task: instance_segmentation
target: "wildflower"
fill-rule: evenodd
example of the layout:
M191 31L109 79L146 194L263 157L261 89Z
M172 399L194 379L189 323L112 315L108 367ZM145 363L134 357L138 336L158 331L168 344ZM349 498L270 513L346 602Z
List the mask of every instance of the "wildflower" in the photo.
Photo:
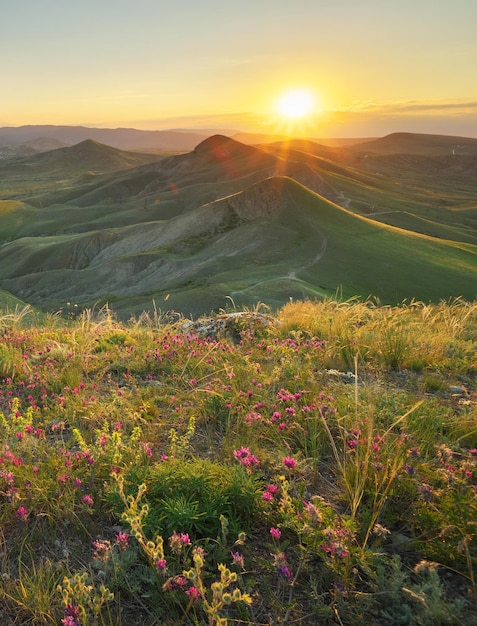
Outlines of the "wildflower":
M243 571L244 567L244 559L243 555L238 552L231 552L232 560L234 565L236 565L242 569Z
M201 594L199 590L194 586L192 586L185 592L187 596L188 595L191 601L196 601L200 599L201 598Z
M61 621L62 626L81 626L79 607L73 604L74 605L67 604L65 608L65 617Z
M350 449L352 450L358 447L358 441L355 439L350 439L347 444Z
M182 589L183 591L186 587L188 583L187 578L183 577L185 576L178 575L173 578L169 581L168 580L169 585L167 586L167 590L178 589Z
M290 569L289 569L288 565L284 564L277 568L277 573L282 576L289 580L292 578L292 574Z
M292 573L288 565L285 554L283 552L279 552L274 555L274 566L278 575L283 577L289 580L292 578Z
M110 542L107 540L97 540L92 543L94 552L93 553L94 558L104 562L108 560L109 556L110 548Z
M473 448L469 450L469 454L472 456L477 456L477 448Z
M150 443L146 442L142 444L144 451L147 456L152 456L152 449Z
M249 447L242 447L233 451L234 458L238 460L240 464L246 467L252 467L259 464L259 460L255 455L251 454Z
M259 464L259 460L256 456L252 454L242 460L240 463L246 467L252 467Z
M316 525L322 522L322 513L313 502L305 502L304 505L305 511L309 518L310 523Z
M82 497L82 502L87 505L89 506L93 506L94 505L94 501L91 495L87 494Z
M321 545L320 548L326 553L333 558L343 558L349 556L349 553L340 542L330 541L329 542Z
M26 522L28 518L29 513L27 508L23 506L20 506L16 511L16 515L19 520L23 522Z
M279 487L273 484L268 484L265 490L271 494L275 494L279 491Z
M129 541L130 537L129 534L119 531L116 535L115 545L119 547L122 551L123 550L127 549L129 545Z
M296 464L296 460L292 457L286 457L283 459L283 463L287 468L292 469L294 468Z
M239 449L234 450L233 455L235 459L239 460L245 458L250 455L250 449L247 447L242 447Z
M412 476L414 475L416 471L414 467L413 466L409 464L405 464L404 469L404 470L408 475Z
M265 491L262 495L262 497L265 501L270 502L272 502L274 498L272 493L268 492L270 491Z
M177 533L175 530L169 539L169 544L173 553L178 555L181 551L183 546L187 546L191 544L190 538L188 533Z
M160 573L164 573L166 571L167 567L167 563L166 559L163 558L156 560L154 564L157 569Z
M274 540L279 540L281 536L281 532L280 529L273 527L271 528L270 529L270 533Z
M422 485L418 485L418 489L419 493L421 499L427 502L431 501L434 495L432 489L429 484L423 483Z

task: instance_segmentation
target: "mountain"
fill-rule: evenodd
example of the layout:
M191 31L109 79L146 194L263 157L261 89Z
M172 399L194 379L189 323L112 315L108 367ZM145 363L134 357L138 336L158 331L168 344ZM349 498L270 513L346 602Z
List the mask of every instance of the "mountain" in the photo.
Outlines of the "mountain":
M413 298L430 301L459 296L471 300L477 296L477 180L452 171L447 177L433 177L430 164L445 156L424 153L442 140L424 136L419 154L410 155L423 161L417 169L401 166L406 153L365 155L354 146L328 147L309 141L282 141L260 146L246 145L220 134L203 139L191 152L160 158L122 151L90 141L0 165L0 288L31 304L52 312L64 308L66 301L83 308L108 304L123 318L158 306L197 316L225 306L231 297L237 305L253 306L260 301L275 307L293 299L333 296L375 296L390 304ZM403 140L394 137L382 139L397 146ZM25 169L12 175L14 162Z
M204 139L204 135L198 132L164 131L145 131L129 128L107 129L76 126L29 125L18 127L0 127L0 146L5 145L15 146L17 144L34 141L40 138L47 138L51 140L56 140L67 145L73 145L89 139L120 149L151 152L181 152L191 150Z
M157 160L157 156L149 154L142 154L124 151L104 145L89 139L70 147L64 147L30 156L6 160L0 164L0 171L3 176L24 176L36 173L45 173L49 175L58 174L63 177L67 175L83 173L93 170L97 172L103 172L118 171L134 167Z
M238 132L232 129L225 130L203 129L173 129L161 131L147 130L140 130L129 128L103 129L78 126L32 125L17 127L0 127L0 159L46 151L59 147L76 144L88 139L97 141L119 149L163 154L170 153L187 152L194 149L204 138L217 134L226 135L244 144L264 144L282 140L288 140L287 136L281 135L249 133ZM327 139L315 140L316 142L334 146L349 145L362 142L363 139L349 139Z
M351 151L382 154L412 154L432 156L449 155L458 155L477 156L477 139L456 136L440 135L431 135L411 133L393 133L384 137L373 140L355 144L350 147Z

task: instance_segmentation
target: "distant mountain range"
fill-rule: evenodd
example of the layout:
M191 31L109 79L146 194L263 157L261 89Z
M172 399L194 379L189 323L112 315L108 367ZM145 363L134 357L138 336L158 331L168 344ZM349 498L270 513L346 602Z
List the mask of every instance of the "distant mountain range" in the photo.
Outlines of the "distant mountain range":
M306 140L284 140L253 146L219 134L200 139L192 150L166 156L127 151L87 138L74 145L27 156L7 157L0 161L0 289L11 302L15 297L48 311L109 305L123 318L159 307L197 316L226 306L232 301L239 306L255 306L259 301L276 308L292 298L375 296L386 304L414 298L429 302L458 296L471 300L477 296L477 139L400 133L375 140L333 147Z
M175 130L151 131L128 128L107 129L76 126L29 125L18 127L0 127L0 159L16 156L24 156L57 148L74 145L88 139L120 149L156 153L171 153L186 152L194 149L204 138L219 133L226 135L246 144L257 144L290 139L283 135L258 134L244 133L239 131L210 129L204 130ZM363 140L356 139L324 139L319 141L328 145L350 145Z

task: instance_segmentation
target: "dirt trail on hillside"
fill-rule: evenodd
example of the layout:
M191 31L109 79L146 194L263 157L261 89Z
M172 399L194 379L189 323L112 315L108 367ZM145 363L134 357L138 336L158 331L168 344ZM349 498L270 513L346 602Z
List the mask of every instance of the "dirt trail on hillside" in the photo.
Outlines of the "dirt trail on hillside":
M241 294L245 294L249 291L261 285L282 280L289 281L293 281L298 283L309 284L297 277L297 273L308 269L320 261L327 249L328 239L318 228L310 223L310 228L316 231L317 237L320 242L320 247L317 253L311 262L289 270L287 274L268 279L263 280L253 284L241 290L237 290L230 293L231 298Z

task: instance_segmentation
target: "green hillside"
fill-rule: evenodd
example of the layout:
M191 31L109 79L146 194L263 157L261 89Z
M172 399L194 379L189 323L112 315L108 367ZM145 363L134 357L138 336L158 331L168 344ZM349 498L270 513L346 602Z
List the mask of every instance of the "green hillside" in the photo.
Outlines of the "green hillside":
M291 299L316 298L340 293L346 296L375 297L390 304L413 298L434 302L451 297L476 298L477 187L470 161L472 155L460 156L460 165L444 176L432 176L436 163L443 168L445 156L423 153L444 141L441 137L390 137L379 140L388 152L367 158L356 148L332 148L305 141L281 142L264 147L247 146L218 134L205 140L189 153L161 158L125 153L90 141L22 160L38 172L0 178L0 287L46 310L56 311L73 301L79 308L108 304L124 318L158 306L196 315L226 306L230 300L250 307L261 301L278 308ZM421 146L419 154L408 156L398 153L407 144ZM0 166L5 174L18 159Z

